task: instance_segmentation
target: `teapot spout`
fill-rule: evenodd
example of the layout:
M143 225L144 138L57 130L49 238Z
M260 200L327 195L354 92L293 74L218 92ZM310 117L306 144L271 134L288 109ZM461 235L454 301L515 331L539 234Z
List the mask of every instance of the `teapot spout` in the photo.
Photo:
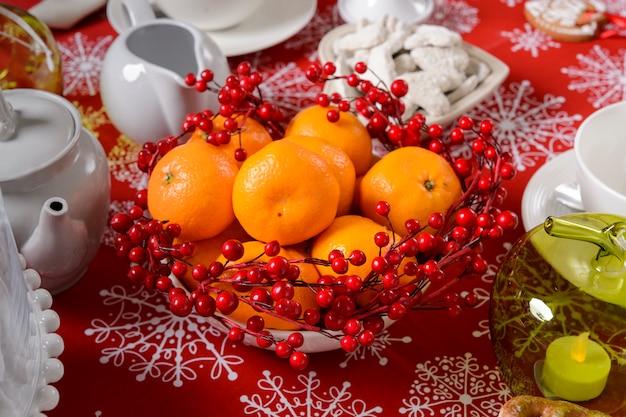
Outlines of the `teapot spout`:
M84 223L71 219L68 213L68 205L65 199L58 197L54 197L47 200L42 207L38 224L31 235L22 246L20 250L26 261L28 267L34 269L42 276L42 286L54 294L63 291L75 283L85 272L87 265L86 259L89 243L87 229Z

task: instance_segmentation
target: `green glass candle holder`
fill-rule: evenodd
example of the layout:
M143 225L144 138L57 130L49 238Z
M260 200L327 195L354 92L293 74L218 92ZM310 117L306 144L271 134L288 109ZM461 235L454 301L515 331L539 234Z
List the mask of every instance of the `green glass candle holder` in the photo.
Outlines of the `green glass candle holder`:
M503 375L514 395L532 395L563 399L579 404L590 409L604 412L614 417L626 415L626 218L605 214L581 213L557 218L548 218L545 223L529 231L514 244L503 263L492 288L489 314L491 339L496 357ZM593 398L583 399L575 392L585 392L585 386L562 390L560 396L555 396L545 380L554 379L554 369L550 368L550 376L543 373L548 348L555 340L582 334L588 336L589 342L598 347L610 358L610 369L604 381L598 382L602 377L583 370L573 377L575 383L583 384L594 378ZM568 367L562 364L556 364L556 372L560 372L558 367ZM566 379L558 379L561 389ZM590 361L591 356L582 359Z

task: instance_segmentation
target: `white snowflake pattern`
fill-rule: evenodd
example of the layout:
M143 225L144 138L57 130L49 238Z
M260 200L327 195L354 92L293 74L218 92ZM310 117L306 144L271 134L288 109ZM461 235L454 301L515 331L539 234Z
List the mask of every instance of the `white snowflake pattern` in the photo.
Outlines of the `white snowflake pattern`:
M538 58L540 51L546 51L550 48L561 48L561 43L555 40L550 36L541 31L534 28L529 23L525 23L523 29L524 30L516 28L511 31L504 31L500 33L504 38L508 38L514 44L511 48L511 52L525 51L529 52L533 58Z
M512 161L518 171L523 171L528 167L535 167L541 158L551 159L563 150L571 148L575 135L577 123L582 120L582 116L578 114L571 115L560 109L565 101L564 97L547 94L540 98L534 97L534 89L530 81L524 80L520 82L513 82L501 87L493 94L468 113L477 120L490 119L494 124L494 136L498 138L503 150L509 152L512 156Z
M412 417L435 416L435 409L439 410L438 415L442 417L462 417L497 416L502 405L509 397L510 393L497 368L491 368L485 365L479 365L477 359L468 352L464 356L452 357L438 357L417 365L416 370L417 377L411 386L410 392L411 396L403 401L404 406L399 409L400 413Z
M241 395L240 400L244 405L244 413L249 415L273 417L277 416L288 417L313 416L346 417L373 417L380 414L383 410L380 406L368 407L363 399L353 399L350 390L351 384L346 381L340 387L334 386L327 389L322 388L322 383L314 371L298 375L297 380L298 384L290 387L285 386L285 379L280 376L273 376L267 369L257 384L264 394Z
M307 79L305 73L294 63L277 63L270 73L262 69L264 80L260 87L264 99L274 103L282 109L288 117L291 117L297 112L303 108L314 103L313 99L321 92L321 86L314 84Z
M567 75L574 80L567 86L571 90L580 93L589 92L589 102L596 108L600 108L612 103L626 99L626 49L620 49L613 56L609 50L596 45L594 45L588 54L578 54L576 57L581 66L571 66L561 69L562 73Z
M433 12L429 18L427 23L444 26L449 29L461 33L470 33L480 22L478 15L478 9L469 5L465 1L452 0L435 0L435 6Z
M120 212L125 212L127 213L130 207L134 205L133 201L128 200L126 201L112 201L110 206L108 219L112 218L116 214ZM104 234L102 240L103 244L110 247L114 247L115 241L115 237L117 234L108 224L104 231Z
M196 380L199 372L212 362L209 374L214 381L225 375L228 380L233 381L238 378L238 373L232 368L243 363L243 358L226 352L229 345L221 327L214 319L192 315L183 318L173 315L166 307L163 299L164 295L141 288L131 291L117 284L110 289L101 291L104 306L118 309L108 314L107 319L96 318L91 321L91 327L85 330L86 336L94 336L96 343L108 345L102 349L100 361L105 364L111 362L116 366L128 366L129 371L137 373L136 381L143 381L149 377L171 383L178 387L183 385L185 380Z
M522 3L526 0L501 0L499 1L507 6L512 8L518 6L516 5Z
M385 330L378 335L374 343L370 347L359 346L355 351L346 353L346 359L338 365L342 368L346 368L351 360L364 360L369 356L377 358L379 365L384 366L388 363L388 358L384 357L383 353L387 347L391 346L393 342L411 343L412 339L410 336L406 336L398 338L392 338L388 330Z
M99 82L102 63L107 49L114 38L110 36L98 37L94 40L90 39L81 32L77 32L65 41L60 41L58 46L62 56L63 73L64 83L64 95L84 95L95 96L99 91Z
M112 177L116 180L127 184L130 188L138 190L146 188L148 183L148 176L145 172L141 171L136 163L137 159L137 154L141 147L123 135L120 135L116 144L109 152L107 156L110 170Z

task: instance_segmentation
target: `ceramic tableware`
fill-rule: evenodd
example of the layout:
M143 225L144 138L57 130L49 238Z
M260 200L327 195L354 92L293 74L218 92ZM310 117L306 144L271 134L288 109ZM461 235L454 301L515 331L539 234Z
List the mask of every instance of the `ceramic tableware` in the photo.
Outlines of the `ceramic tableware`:
M603 108L590 115L580 126L576 134L574 145L574 152L576 164L576 178L580 188L583 206L587 212L600 212L616 214L626 216L626 130L623 126L623 121L626 117L626 101L622 101Z
M337 7L342 18L349 23L356 23L364 19L372 21L380 19L384 15L392 16L411 24L423 22L431 15L434 7L434 0L370 0L366 1L362 0L338 0Z
M79 112L70 102L58 95L46 91L31 89L13 89L0 92L0 189L4 195L6 212L19 250L26 259L28 266L41 274L43 287L55 293L65 290L81 278L99 248L106 224L110 202L110 182L107 158L102 146L92 134L83 128Z
M222 0L154 0L154 4L167 16L174 19L189 23L203 30L223 30L237 25L256 13L263 3L264 0L230 0L226 2Z
M208 109L217 110L217 99L215 93L208 91L200 93L193 87L185 84L184 77L190 73L199 77L203 70L210 69L214 72L216 80L224 80L230 72L226 58L218 46L209 36L192 25L168 18L156 18L150 6L143 0L124 0L123 5L130 26L121 33L110 46L103 61L100 82L101 97L109 118L119 131L134 141L140 144L180 133L181 125L186 115Z

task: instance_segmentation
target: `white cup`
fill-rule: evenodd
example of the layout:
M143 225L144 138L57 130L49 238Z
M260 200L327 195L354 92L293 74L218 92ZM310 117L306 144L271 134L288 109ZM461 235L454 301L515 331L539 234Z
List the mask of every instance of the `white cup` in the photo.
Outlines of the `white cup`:
M166 15L171 18L189 23L203 30L215 31L230 28L250 18L259 8L262 4L264 0L153 0L153 3Z
M574 149L576 164L576 176L580 189L583 206L586 212L599 212L626 216L626 128L624 124L626 120L626 101L622 101L603 108L590 115L580 126L575 136Z

